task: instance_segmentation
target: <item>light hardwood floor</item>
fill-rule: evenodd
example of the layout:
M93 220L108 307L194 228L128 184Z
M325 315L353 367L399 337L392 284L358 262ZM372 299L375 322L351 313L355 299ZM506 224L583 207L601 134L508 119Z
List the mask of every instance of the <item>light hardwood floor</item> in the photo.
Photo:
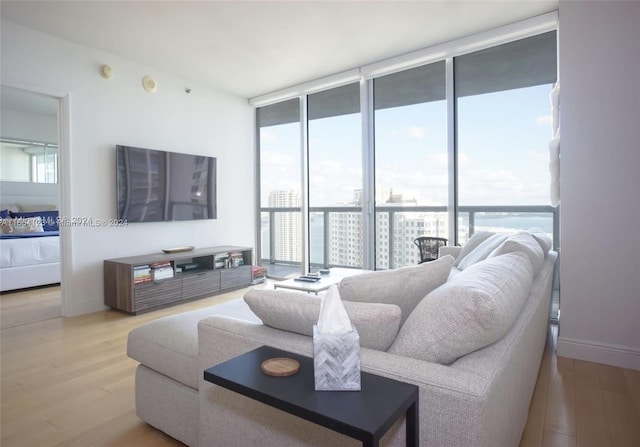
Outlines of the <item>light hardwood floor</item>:
M141 422L135 414L134 395L134 373L137 363L126 356L126 338L129 331L143 323L167 315L212 305L242 296L245 291L237 291L137 316L130 316L116 311L103 311L72 318L57 318L5 328L0 331L1 412L0 443L3 447L90 446L180 446L184 445ZM556 328L552 325L530 408L529 417L520 447L571 446L618 447L640 447L640 371L631 370L557 357L555 353ZM20 312L25 312L24 306L16 306L11 294L2 294L0 298L0 309L7 321L14 321L11 316L12 309L20 308ZM55 296L55 289L38 289L25 294L21 299L33 301L35 307L43 306L43 295Z

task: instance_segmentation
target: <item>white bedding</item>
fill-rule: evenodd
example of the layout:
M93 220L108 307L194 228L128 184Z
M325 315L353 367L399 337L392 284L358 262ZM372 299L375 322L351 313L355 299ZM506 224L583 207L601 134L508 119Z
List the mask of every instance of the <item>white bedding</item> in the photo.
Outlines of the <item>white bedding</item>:
M59 236L51 236L49 237L41 237L10 239L0 239L0 268L4 268L44 264L59 262L60 258L60 253Z

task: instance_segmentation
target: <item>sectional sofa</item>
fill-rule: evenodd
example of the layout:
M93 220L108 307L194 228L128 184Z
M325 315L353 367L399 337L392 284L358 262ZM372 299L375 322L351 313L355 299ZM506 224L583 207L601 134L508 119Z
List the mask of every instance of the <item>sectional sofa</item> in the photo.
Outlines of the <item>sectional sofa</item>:
M438 260L417 266L358 275L344 279L338 288L348 314L360 334L362 370L419 385L420 445L451 446L517 446L526 422L529 404L537 376L548 327L550 303L557 253L551 250L551 241L546 235L533 231L508 236L477 232L464 247L446 247ZM253 288L240 299L214 307L159 319L132 330L128 340L128 355L140 362L136 375L136 409L141 419L190 446L357 446L356 441L204 381L202 370L265 344L311 357L313 353L311 327L319 312L320 298L297 292ZM382 446L404 446L404 420L397 422L383 438Z

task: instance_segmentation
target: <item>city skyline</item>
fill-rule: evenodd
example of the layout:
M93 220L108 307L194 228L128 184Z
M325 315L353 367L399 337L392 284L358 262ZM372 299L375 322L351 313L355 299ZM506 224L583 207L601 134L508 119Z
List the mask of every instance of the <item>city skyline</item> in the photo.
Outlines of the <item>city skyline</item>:
M416 264L419 260L419 253L412 240L423 235L449 238L447 212L416 212L398 202L389 204L391 208L397 205L398 211L376 212L375 227L375 269L395 268ZM309 216L310 261L312 265L330 265L362 268L363 243L362 223L363 213L355 208L359 205L354 203L350 206L345 205L345 211L335 212L311 212ZM300 263L304 243L302 239L302 217L299 211L283 211L270 214L263 213L261 218L262 234L262 254L271 253L276 261ZM479 213L475 215L475 230L508 233L539 227L553 238L553 215L543 215L539 213ZM300 194L291 190L271 192L269 202L269 208L300 208ZM464 242L469 235L468 218L458 217L460 242ZM271 223L274 229L273 240L269 233ZM354 191L354 202L358 200L358 191ZM272 254L269 246L270 242L274 244ZM402 198L394 197L396 201ZM328 223L328 229L323 228ZM328 258L324 260L325 252Z

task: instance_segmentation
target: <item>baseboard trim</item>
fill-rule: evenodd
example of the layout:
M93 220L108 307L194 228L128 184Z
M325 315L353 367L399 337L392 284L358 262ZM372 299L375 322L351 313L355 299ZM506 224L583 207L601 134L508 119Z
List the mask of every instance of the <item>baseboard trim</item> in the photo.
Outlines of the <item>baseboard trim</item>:
M624 368L640 370L640 352L623 346L594 343L589 341L570 339L564 338L560 336L557 342L557 355L564 357L611 365Z
M68 303L67 305L63 305L63 317L72 317L86 314L100 311L108 309L102 302L94 301L79 302Z

